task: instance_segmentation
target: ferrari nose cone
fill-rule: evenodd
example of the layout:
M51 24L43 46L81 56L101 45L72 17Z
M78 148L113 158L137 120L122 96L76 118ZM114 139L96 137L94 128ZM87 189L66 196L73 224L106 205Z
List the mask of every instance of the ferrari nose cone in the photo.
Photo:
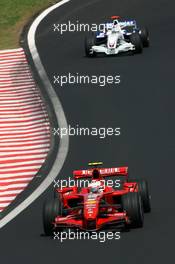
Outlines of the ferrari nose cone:
M94 200L89 200L85 203L84 212L84 217L87 219L95 219L97 215L98 211L98 205L96 201Z

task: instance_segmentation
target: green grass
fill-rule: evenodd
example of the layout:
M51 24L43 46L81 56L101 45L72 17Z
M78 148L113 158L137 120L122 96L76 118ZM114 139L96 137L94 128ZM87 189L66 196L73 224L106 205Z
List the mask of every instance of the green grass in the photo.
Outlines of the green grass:
M47 0L0 0L0 49L16 48L19 47L19 38L21 33L24 26L30 18L31 17L39 11L45 8L55 1Z

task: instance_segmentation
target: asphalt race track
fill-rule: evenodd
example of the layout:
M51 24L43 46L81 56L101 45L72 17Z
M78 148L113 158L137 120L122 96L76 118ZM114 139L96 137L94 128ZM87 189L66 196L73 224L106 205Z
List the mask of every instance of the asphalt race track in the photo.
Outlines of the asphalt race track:
M175 215L174 204L174 188L175 184L174 163L175 146L174 141L175 128L174 121L174 100L175 96L174 81L174 46L175 38L174 29L175 19L174 12L175 4L173 0L141 0L132 0L86 1L81 0L71 2L52 12L40 25L37 32L37 46L44 66L53 84L53 75L67 75L68 73L84 75L121 75L121 84L102 87L95 85L65 85L61 88L55 83L55 89L62 103L68 122L71 126L92 127L121 127L121 135L108 137L101 139L92 136L80 137L71 137L68 157L62 170L60 177L70 176L71 170L86 167L88 161L103 160L106 166L129 165L130 176L146 177L150 186L152 198L152 213L145 216L144 228L122 233L120 240L113 240L102 243L95 241L67 241L63 243L43 236L41 212L44 199L52 196L52 187L48 190L34 203L0 231L1 245L0 262L5 263L66 263L70 262L77 263L117 263L121 264L154 263L162 264L174 258ZM66 33L62 36L57 32L53 32L52 24L78 20L87 23L99 23L116 14L123 17L136 18L141 25L145 25L149 28L151 36L151 46L141 54L132 56L89 58L84 57L84 32Z

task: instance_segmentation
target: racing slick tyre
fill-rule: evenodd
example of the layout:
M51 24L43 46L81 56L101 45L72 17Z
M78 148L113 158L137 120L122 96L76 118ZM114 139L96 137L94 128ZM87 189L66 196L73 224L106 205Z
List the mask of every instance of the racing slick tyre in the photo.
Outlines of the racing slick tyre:
M56 216L60 215L61 211L60 205L60 201L57 199L53 199L55 200L47 201L45 202L43 208L43 223L44 231L45 235L49 236L53 234L53 222Z
M93 53L91 49L96 43L96 39L95 34L90 34L86 36L85 41L85 53L87 57L95 57L96 55L96 54L94 51Z
M141 196L144 212L147 213L151 212L151 201L149 192L148 183L146 180L140 179L132 179L131 181L131 179L128 181L133 182L137 182L138 186L138 190Z
M149 33L147 28L141 28L140 31L140 36L142 41L143 47L149 47L150 43L149 37Z
M54 192L54 199L57 199L59 197L59 193L58 193L56 188L55 187L53 194Z
M143 226L144 218L143 209L142 205L141 196L136 192L131 192L122 196L122 204L123 210L125 210L126 211L130 221L129 227L138 228Z
M130 40L131 42L135 47L134 53L142 53L143 49L142 41L140 35L138 33L134 33L130 35Z

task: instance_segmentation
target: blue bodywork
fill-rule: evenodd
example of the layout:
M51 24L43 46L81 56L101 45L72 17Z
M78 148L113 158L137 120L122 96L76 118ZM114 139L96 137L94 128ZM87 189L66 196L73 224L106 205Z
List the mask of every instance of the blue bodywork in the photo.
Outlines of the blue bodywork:
M133 33L138 32L138 34L140 30L137 25L136 20L128 20L120 21L119 19L119 23L121 27L123 33L126 38ZM106 37L106 35L104 31L97 31L96 34L96 38L98 39ZM108 22L104 24L106 28L108 28L112 27L113 23L112 22Z

